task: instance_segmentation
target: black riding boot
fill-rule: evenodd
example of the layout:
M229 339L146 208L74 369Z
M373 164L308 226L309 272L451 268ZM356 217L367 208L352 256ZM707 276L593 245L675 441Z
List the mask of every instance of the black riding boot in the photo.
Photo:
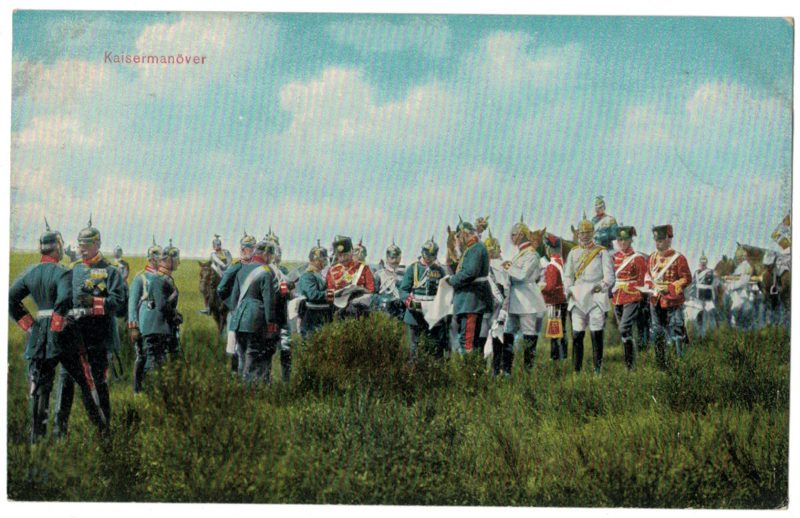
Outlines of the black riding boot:
M239 354L235 353L230 356L230 367L233 374L238 375L239 371L238 369L239 361L238 355Z
M282 378L284 383L289 383L290 379L292 358L291 350L287 350L281 349L280 354L280 359Z
M538 335L525 335L524 338L525 343L524 348L524 365L526 370L530 371L533 367L535 360L537 343L538 339Z
M633 367L634 361L634 339L630 338L623 339L624 357L626 366L630 371Z
M575 372L580 372L582 367L584 347L583 341L585 335L585 331L578 331L573 333L573 352Z
M602 330L598 331L590 331L593 353L594 371L599 374L601 370L603 355L603 331Z
M492 337L492 372L495 377L500 373L503 363L503 341L495 337Z
M502 369L506 375L511 375L512 368L514 356L514 335L509 333L504 333L503 338L503 356Z

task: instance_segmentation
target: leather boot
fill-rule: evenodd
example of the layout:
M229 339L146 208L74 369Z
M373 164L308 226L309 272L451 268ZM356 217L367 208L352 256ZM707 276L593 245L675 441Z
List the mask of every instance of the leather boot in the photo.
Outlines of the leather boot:
M537 345L538 337L537 335L525 335L524 338L525 343L524 348L524 363L526 371L530 371L533 367L535 361L536 349Z
M288 384L290 382L291 366L291 350L287 350L281 349L280 354L280 358L281 370L283 382Z
M496 337L492 337L492 372L495 377L500 373L503 365L503 357L504 353L503 348L503 341Z
M593 353L593 357L594 369L595 373L599 374L601 370L603 355L603 331L602 330L598 331L590 331Z
M585 331L579 331L573 333L573 352L575 372L580 372L582 367L584 347L583 342L585 334Z
M634 359L634 343L633 339L629 337L630 338L623 339L624 357L626 366L630 371L633 367Z
M503 338L503 356L502 369L505 374L510 376L513 364L514 354L514 335L509 333L504 333Z

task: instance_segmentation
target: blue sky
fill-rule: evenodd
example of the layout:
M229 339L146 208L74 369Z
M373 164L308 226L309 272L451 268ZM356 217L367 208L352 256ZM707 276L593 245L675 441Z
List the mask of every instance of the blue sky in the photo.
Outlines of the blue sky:
M34 249L44 216L72 242L92 211L107 250L120 243L129 255L142 255L154 233L160 242L171 236L187 257L207 254L214 232L234 251L243 230L261 237L270 225L281 238L286 259L301 259L318 238L327 244L338 232L364 239L375 262L394 238L409 263L432 233L443 246L446 225L489 214L491 227L511 254L508 232L522 214L530 225L563 235L586 213L591 215L595 194L605 195L610 215L639 229L638 249L653 250L650 226L670 222L676 227L674 245L694 263L704 249L714 263L723 253L732 254L737 241L773 248L768 236L791 206L792 25L780 18L737 18L249 14L16 11L13 21L11 200L11 246ZM116 54L186 54L207 56L206 65L118 65L103 63L106 50Z

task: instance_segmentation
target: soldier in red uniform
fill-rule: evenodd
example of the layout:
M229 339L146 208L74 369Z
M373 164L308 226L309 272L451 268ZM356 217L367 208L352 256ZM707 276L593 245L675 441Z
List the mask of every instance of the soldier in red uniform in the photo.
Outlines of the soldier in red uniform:
M683 313L683 306L685 301L684 290L692 281L692 277L688 262L684 256L671 248L673 232L671 224L653 227L657 251L650 255L648 263L648 272L646 285L653 290L650 301L651 305L651 323L656 345L656 359L660 368L666 368L666 358L665 343L667 339L673 343L678 357L682 356L687 339Z
M562 278L564 262L561 256L561 241L557 236L547 233L544 238L544 244L550 260L543 273L543 281L540 285L542 294L547 305L548 318L560 318L564 337L551 339L551 360L564 360L567 356L566 321L568 312L565 292Z
M336 263L329 268L326 277L326 297L329 303L333 303L336 292L352 285L363 288L366 294L371 294L375 292L375 284L371 270L366 264L355 260L353 256L353 246L351 238L344 236L337 236L332 244L336 259ZM356 302L352 297L345 311L357 309L350 306ZM368 306L370 301L366 301L363 305ZM359 298L363 294L354 297Z
M615 283L612 289L612 302L624 351L624 357L627 368L632 370L634 362L634 341L632 333L632 327L639 317L640 303L643 297L639 289L644 286L645 274L647 270L647 264L643 256L634 251L631 245L632 239L637 235L634 227L628 226L620 226L617 232L617 242L619 249L613 256L613 264L615 272Z

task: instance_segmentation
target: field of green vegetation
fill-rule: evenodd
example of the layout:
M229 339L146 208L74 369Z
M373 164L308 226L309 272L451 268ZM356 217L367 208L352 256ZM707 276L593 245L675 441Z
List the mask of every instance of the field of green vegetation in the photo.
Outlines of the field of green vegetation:
M132 396L130 376L134 357L125 338L122 356L126 371L123 380L112 382L112 427L108 437L98 437L77 400L68 439L56 442L50 438L30 447L23 334L10 322L8 401L8 495L11 500L88 501L300 503L533 506L623 506L678 508L777 508L788 504L789 336L787 329L771 328L743 335L724 329L693 343L688 355L665 372L657 371L652 349L640 355L634 372L626 372L617 334L609 329L602 376L572 372L571 362L555 363L549 359L549 343L540 348L533 375L525 375L518 360L512 380L490 378L481 359L456 357L441 363L423 356L415 368L409 366L402 325L381 315L330 325L304 344L296 340L293 379L288 386L281 383L276 354L271 387L249 388L232 378L211 318L197 314L203 303L197 288L197 261L185 260L176 275L185 322L182 333L185 358L148 377L146 392ZM36 259L36 255L11 254L11 278ZM144 261L132 259L134 274Z

